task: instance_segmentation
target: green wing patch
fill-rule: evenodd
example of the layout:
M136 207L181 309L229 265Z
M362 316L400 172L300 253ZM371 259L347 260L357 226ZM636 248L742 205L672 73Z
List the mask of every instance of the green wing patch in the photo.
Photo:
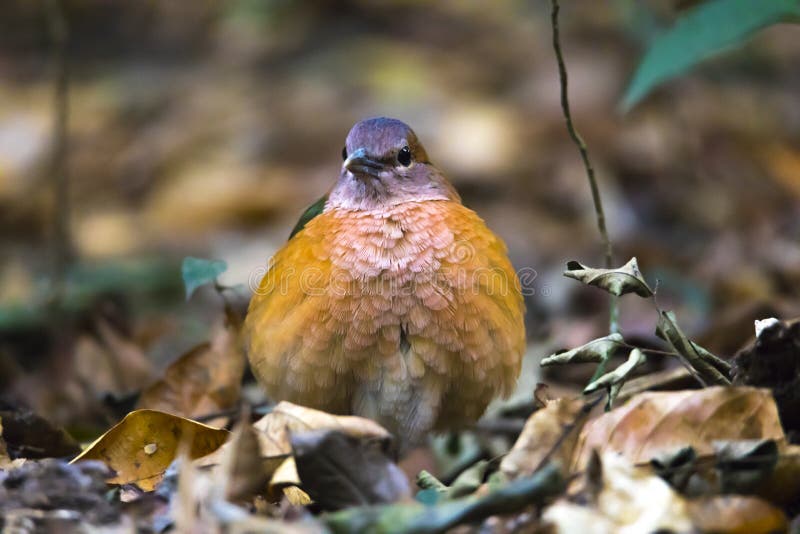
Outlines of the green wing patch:
M328 199L327 194L319 199L305 210L297 223L292 230L289 239L290 239L304 228L307 223L315 217L323 212L325 205Z

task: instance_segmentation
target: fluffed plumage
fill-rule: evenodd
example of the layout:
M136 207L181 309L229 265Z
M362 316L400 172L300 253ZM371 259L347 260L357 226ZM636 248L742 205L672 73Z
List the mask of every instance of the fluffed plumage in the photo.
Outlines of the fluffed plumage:
M519 283L504 245L475 213L462 205L455 191L431 163L412 131L402 122L389 119L373 119L356 124L348 137L346 153L361 152L344 163L340 179L325 202L323 212L307 221L276 255L251 302L245 325L246 347L254 373L274 399L283 399L335 413L352 413L376 419L399 437L402 449L420 442L429 431L456 428L479 418L492 398L511 391L516 381L525 344L523 320L524 309ZM407 167L400 152L406 148L415 158Z

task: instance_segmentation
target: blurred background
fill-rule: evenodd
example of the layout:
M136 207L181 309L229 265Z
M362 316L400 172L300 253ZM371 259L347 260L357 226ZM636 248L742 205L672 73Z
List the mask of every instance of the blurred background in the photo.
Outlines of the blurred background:
M327 1L245 0L184 2L69 0L59 3L6 0L0 28L0 402L24 404L73 429L92 420L102 425L114 420L113 407L181 353L205 339L222 306L219 295L207 288L185 301L179 263L187 255L225 260L229 268L220 281L235 286L245 304L249 279L283 243L303 209L327 191L338 175L344 138L353 122L378 114L401 118L415 129L435 163L449 175L464 199L508 244L515 267L536 269L528 300L528 331L534 360L560 348L576 346L608 331L606 294L561 277L568 259L602 267L603 254L583 165L564 128L547 1ZM561 15L562 42L569 75L572 111L596 168L618 265L636 255L663 308L676 310L684 329L709 348L728 357L752 336L754 318L798 316L800 287L800 55L797 26L778 25L656 90L627 114L618 105L650 35L671 23L691 1L564 2ZM623 302L621 324L627 338L652 339L655 312L649 302L633 297ZM66 135L58 135L58 94L68 96ZM68 33L59 41L59 24L65 22Z

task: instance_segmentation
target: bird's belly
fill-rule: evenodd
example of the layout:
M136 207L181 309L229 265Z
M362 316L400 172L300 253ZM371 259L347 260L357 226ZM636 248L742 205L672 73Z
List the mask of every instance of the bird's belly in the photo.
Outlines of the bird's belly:
M458 300L459 287L443 282L442 272L421 270L410 278L386 271L380 276L352 285L348 294L331 307L334 314L344 313L344 309L351 310L346 330L333 354L340 354L354 376L350 412L379 421L393 433L404 435L403 443L418 443L431 428L453 426L478 417L498 388L485 379L487 373L505 372L501 367L491 370L483 369L480 362L471 361L471 339L482 339L488 334L479 332L485 326L464 320L469 303ZM441 419L443 402L457 403L461 417L446 422ZM465 325L474 326L476 331L469 334L464 333ZM465 306L460 312L455 308Z
M357 414L373 418L401 437L403 444L415 443L430 430L456 427L479 418L491 398L513 388L524 344L521 297L513 283L516 279L503 249L476 217L449 203L430 202L397 206L387 213L331 212L319 216L295 237L285 257L279 257L263 296L255 296L248 317L248 350L254 372L274 399L284 399L332 412ZM498 291L486 282L486 274L500 271L510 292Z

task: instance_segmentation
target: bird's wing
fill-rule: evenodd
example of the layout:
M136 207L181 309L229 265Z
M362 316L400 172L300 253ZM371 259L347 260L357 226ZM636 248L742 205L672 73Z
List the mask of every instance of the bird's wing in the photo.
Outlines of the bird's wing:
M305 210L296 224L293 228L290 234L289 239L293 237L305 227L308 222L323 212L326 203L328 199L328 195L326 194L311 205Z
M344 315L333 317L330 312L331 300L329 288L333 268L326 252L325 239L332 222L323 214L310 219L304 231L297 233L271 258L269 268L252 297L244 327L243 338L253 371L272 397L334 412L340 412L349 410L348 397L352 388L343 376L342 359L339 355L332 355L329 347L342 345L335 341L347 319Z

